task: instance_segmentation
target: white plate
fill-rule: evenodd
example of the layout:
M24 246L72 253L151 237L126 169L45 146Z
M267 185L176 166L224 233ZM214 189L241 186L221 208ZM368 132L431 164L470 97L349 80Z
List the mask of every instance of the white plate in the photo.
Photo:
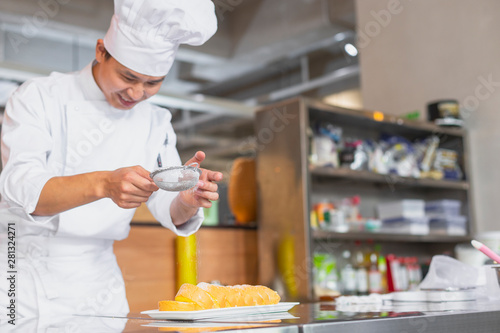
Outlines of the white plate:
M263 315L260 314L256 315L246 315L234 317L223 317L212 319L208 318L195 321L172 321L156 320L140 326L151 327L176 327L180 329L187 327L198 327L200 328L217 327L221 328L238 326L242 328L246 326L251 327L269 326L272 325L281 324L283 320L299 319L288 312L278 312L276 313L271 313Z
M272 305L248 306L234 307L204 310L190 311L168 311L150 310L141 312L142 314L146 314L155 319L186 320L197 320L202 319L224 317L231 316L252 315L256 315L260 314L264 315L269 313L284 312L289 310L300 302L282 302Z

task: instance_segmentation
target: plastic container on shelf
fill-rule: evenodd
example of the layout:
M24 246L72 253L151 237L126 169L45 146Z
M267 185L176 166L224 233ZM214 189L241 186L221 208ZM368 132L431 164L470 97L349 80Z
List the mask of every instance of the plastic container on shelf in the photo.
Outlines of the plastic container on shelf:
M424 216L425 217L413 218L407 218L401 217L389 219L382 220L382 226L380 230L382 232L390 233L407 234L424 235L429 234L430 229L429 222L429 218Z
M430 229L433 233L441 233L449 235L454 235L459 236L467 234L467 217L459 215L453 216L455 215L446 215L440 218L431 218L429 223Z
M455 200L443 199L445 200L429 201L425 203L425 211L427 215L440 216L438 215L456 216L460 215L461 206L461 202L459 200Z
M417 199L403 199L403 200L381 203L378 204L377 207L379 218L383 220L394 219L419 219L425 217L425 201Z

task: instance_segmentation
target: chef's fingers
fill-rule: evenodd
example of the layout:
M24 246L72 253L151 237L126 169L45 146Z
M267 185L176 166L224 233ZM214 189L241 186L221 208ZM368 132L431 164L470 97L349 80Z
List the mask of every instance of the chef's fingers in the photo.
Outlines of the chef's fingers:
M127 201L147 201L148 199L154 191L144 190L132 183L126 182L117 186L119 186L115 191L115 196L118 200Z
M199 207L206 208L210 208L212 206L212 202L208 200L204 199L203 200L202 202L200 199Z
M185 165L189 165L193 163L198 163L198 165L201 165L201 163L205 158L205 153L202 151L197 151L194 156L185 163Z
M149 197L153 191L159 190L152 180L144 177L144 170L140 167L128 167L124 168L118 169L110 173L105 183L105 191L108 197L112 197L117 198L123 195L133 194L145 197ZM117 200L123 200L122 198Z
M136 175L127 175L123 177L125 178L115 182L112 186L114 187L111 192L115 193L115 196L122 196L125 198L130 195L136 195L134 196L149 198L150 195L158 189L158 188L154 183Z
M202 174L201 179L207 180L210 181L221 181L223 177L223 175L221 172L213 171L206 169L200 169L203 171ZM205 159L206 155L203 151L197 151L193 157L185 163L188 165L192 163L197 163L201 166L201 162Z
M220 172L208 170L204 170L207 172L204 172L203 179L205 179L209 181L221 181L223 177L223 174Z
M135 183L134 184L138 190L140 190L144 192L154 192L158 190L159 189L157 185L154 182L150 181L152 182L137 181L139 182Z
M218 185L212 182L208 181L200 180L197 184L197 189L201 190L199 191L204 191L217 192L218 186Z
M134 166L130 168L135 171L139 175L142 177L152 181L152 180L150 177L150 172L142 167L143 166L136 165L138 166Z
M201 181L212 182L217 182L222 180L223 179L223 175L221 172L208 170L209 169L201 169L202 171L200 178Z
M215 201L219 199L219 195L218 192L214 191L207 191L200 188L197 188L194 192L194 193L198 198L199 199L203 200L203 199L211 201Z
M185 199L189 202L194 206L197 207L210 208L212 205L212 201L214 201L218 199L218 193L214 192L207 192L211 194L207 195L213 199L213 200L206 198L207 194L206 193L198 192L198 190L188 190L184 192L190 192L186 194L183 194L187 197L190 197L190 199Z
M132 200L131 199L131 198L124 200L114 197L112 199L119 207L124 208L135 208L139 207L142 203L147 201L148 200L144 201L143 199L137 200L138 199Z
M145 203L149 198L152 192L148 192L148 195L138 195L126 193L121 193L112 198L113 200L119 207L124 208L134 208L138 207L142 204L140 203Z
M131 190L124 193L125 198L130 198L131 200L138 199L145 199L142 201L147 201L154 191L155 190L144 190L136 186L135 188Z
M147 170L140 166L135 166L130 168L132 172L124 174L124 179L130 182L139 189L143 191L148 192L152 191L153 192L159 189L149 176L151 174Z
M121 208L127 209L138 208L141 204L141 202L126 202L122 203L117 203L117 205Z

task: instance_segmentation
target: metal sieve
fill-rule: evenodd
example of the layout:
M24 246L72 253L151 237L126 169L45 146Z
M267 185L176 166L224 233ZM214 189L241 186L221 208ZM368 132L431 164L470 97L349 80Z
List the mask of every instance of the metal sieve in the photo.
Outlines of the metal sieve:
M194 187L198 182L200 176L202 172L198 167L200 165L197 163L191 163L190 165L184 166L174 166L162 168L156 170L151 173L150 176L156 185L160 188L167 191L184 191Z

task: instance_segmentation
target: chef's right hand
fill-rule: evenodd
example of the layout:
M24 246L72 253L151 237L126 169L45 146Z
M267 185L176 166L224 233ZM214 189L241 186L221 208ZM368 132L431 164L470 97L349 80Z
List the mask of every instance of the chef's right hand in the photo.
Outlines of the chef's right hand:
M118 169L110 172L104 184L104 188L105 196L111 198L120 208L136 208L148 200L152 193L159 189L149 176L150 172L139 166L132 166Z

